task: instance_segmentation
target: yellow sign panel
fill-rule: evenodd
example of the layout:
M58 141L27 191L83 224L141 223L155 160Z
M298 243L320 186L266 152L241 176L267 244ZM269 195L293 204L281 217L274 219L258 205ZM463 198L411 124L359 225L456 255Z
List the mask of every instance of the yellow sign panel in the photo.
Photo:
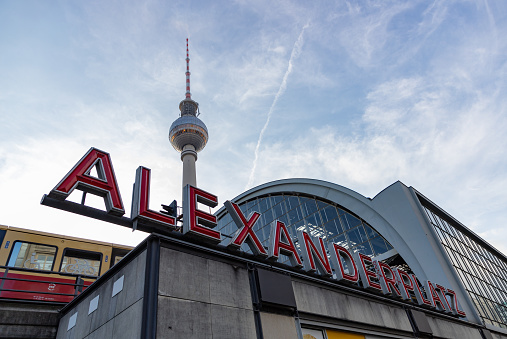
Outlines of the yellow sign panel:
M342 332L331 330L326 330L326 332L328 339L365 339L365 336L360 334L357 334Z

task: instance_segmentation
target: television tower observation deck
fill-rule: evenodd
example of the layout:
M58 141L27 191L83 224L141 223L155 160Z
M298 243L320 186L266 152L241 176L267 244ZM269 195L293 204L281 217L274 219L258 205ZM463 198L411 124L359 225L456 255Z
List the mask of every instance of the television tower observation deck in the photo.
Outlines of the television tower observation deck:
M174 121L170 128L169 135L169 139L174 149L181 153L181 159L183 163L183 179L182 183L184 188L188 184L196 187L196 168L195 163L197 159L197 153L201 151L205 146L208 140L208 132L205 124L197 117L200 115L199 108L199 104L191 98L190 87L189 55L188 44L188 38L187 41L186 73L186 90L185 99L179 103L180 117Z

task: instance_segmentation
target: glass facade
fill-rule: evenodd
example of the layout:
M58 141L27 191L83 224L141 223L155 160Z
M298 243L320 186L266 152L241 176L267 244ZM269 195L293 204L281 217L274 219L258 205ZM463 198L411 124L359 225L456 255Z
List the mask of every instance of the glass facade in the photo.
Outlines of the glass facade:
M247 218L254 210L262 215L254 226L254 231L267 249L271 222L275 220L282 221L287 227L292 239L298 247L296 230L304 230L314 237L322 237L326 243L331 241L353 251L358 251L372 257L385 253L393 248L386 240L369 225L358 217L335 204L314 198L300 195L281 193L252 199L239 205L243 213ZM218 230L226 237L232 237L238 229L227 212L218 219ZM288 264L288 258L282 256L279 261ZM241 250L251 253L250 249L244 244Z
M487 249L469 236L452 225L450 220L446 220L436 213L430 208L423 206L428 217L445 251L467 291L477 310L485 323L504 328L507 328L507 283L507 264L504 260Z

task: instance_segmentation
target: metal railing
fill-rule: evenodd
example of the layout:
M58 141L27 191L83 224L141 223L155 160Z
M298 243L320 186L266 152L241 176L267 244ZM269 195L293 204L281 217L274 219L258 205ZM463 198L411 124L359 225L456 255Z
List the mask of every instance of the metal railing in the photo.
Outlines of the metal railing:
M93 276L80 275L58 272L0 266L0 299L9 299L32 300L54 302L68 302L78 295L90 284L98 278ZM66 282L58 281L63 279L71 281L71 277L75 282ZM35 279L33 273L37 274Z

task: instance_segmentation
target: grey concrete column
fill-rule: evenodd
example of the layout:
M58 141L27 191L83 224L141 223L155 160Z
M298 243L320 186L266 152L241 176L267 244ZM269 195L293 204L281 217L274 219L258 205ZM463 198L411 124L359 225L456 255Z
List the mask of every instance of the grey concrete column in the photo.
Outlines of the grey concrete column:
M197 160L197 153L193 145L185 145L181 154L181 159L183 163L183 178L182 187L184 187L188 184L196 187L196 168L195 163Z

